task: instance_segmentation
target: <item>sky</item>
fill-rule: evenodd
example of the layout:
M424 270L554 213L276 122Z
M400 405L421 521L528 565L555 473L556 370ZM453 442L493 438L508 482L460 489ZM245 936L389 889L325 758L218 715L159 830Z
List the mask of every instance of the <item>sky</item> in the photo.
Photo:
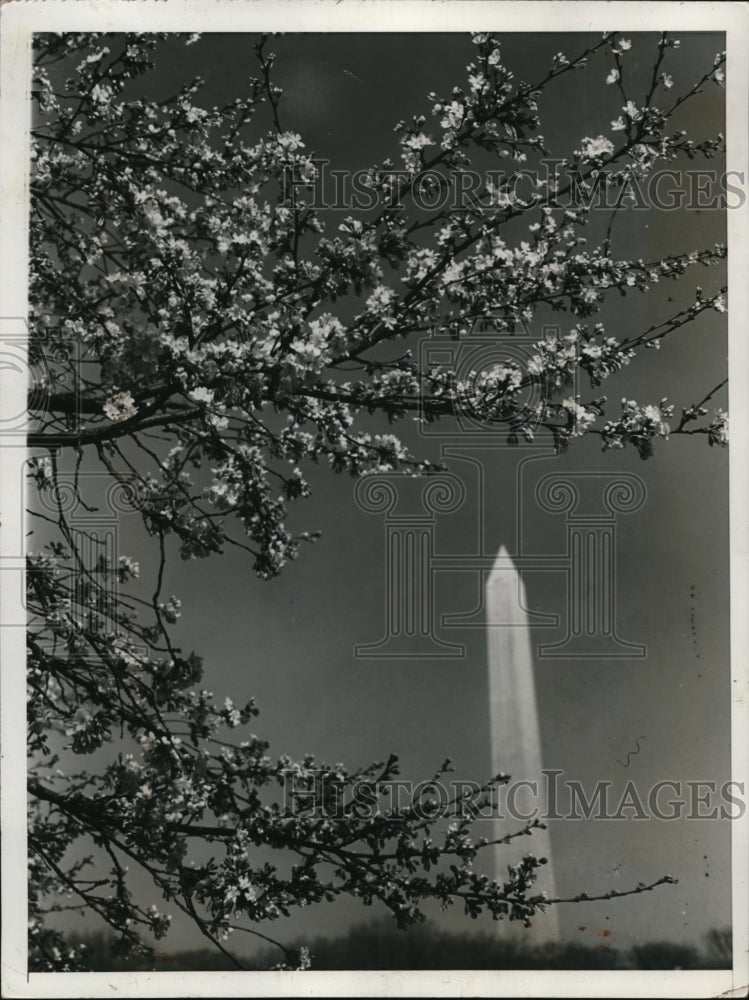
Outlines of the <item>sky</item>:
M544 764L589 787L610 779L619 790L630 777L644 793L658 780L725 782L730 776L730 667L728 651L728 453L696 437L657 442L655 458L643 463L634 451L601 453L599 441L585 439L560 457L542 448L511 448L484 431L471 435L448 423L422 439L414 424L402 428L403 437L426 457L437 458L445 447L481 458L483 486L471 461L448 457L448 468L466 488L463 506L433 520L436 553L492 557L502 545L517 554L556 557L566 552L565 516L542 510L533 492L547 473L635 474L645 485L645 502L637 512L616 518L617 621L621 638L647 647L643 659L538 659L536 673ZM442 628L440 639L465 646L464 655L445 659L373 659L354 656L354 646L377 642L385 631L385 515L365 512L355 501L353 479L312 471L313 497L298 504L291 525L323 532L320 540L269 584L256 578L242 553L184 563L174 553L163 588L184 602L175 640L205 656L205 683L219 699L255 697L261 712L254 729L271 742L270 753L308 754L352 767L399 753L404 777L428 778L448 755L460 776L482 781L490 776L486 633L480 608L471 627ZM730 924L730 823L711 820L557 821L550 824L558 893L562 896L629 888L671 873L680 883L626 899L559 907L563 939L598 945L602 931L619 948L656 939L696 943L708 929ZM284 127L301 133L308 147L343 169L356 169L398 154L392 124L430 107L425 94L459 83L472 53L468 36L381 34L284 36L273 40ZM643 355L600 392L654 403L666 396L680 406L698 401L727 374L725 318L711 311L680 333L674 344ZM210 34L188 48L170 41L159 61L157 81L171 91L176 80L203 75L207 105L237 96L254 70L251 36ZM601 60L584 73L568 75L540 106L552 153L577 147L582 136L598 134L619 111L612 89L602 83L610 66ZM623 211L615 226L621 256L652 257L725 239L725 214L717 211L653 211ZM619 338L640 331L690 298L696 279L712 294L721 278L714 269L638 298L610 300L600 317ZM527 80L540 77L554 52L581 50L589 38L557 34L504 36L503 49L508 64ZM467 613L479 607L484 579L478 569L437 573L434 579L437 615ZM337 933L376 914L346 902L272 929L287 940L299 933ZM720 35L684 35L669 67L678 92L723 46ZM548 568L524 574L530 609L549 615L564 613L565 575ZM685 120L696 135L723 130L723 93L715 86L695 101ZM633 74L646 78L657 39L633 34ZM148 567L149 555L138 527L122 519L121 546ZM199 935L176 923L169 946L200 945ZM534 629L534 644L558 642L564 629ZM468 923L454 913L433 918L462 931ZM476 550L477 526L483 525L483 551Z

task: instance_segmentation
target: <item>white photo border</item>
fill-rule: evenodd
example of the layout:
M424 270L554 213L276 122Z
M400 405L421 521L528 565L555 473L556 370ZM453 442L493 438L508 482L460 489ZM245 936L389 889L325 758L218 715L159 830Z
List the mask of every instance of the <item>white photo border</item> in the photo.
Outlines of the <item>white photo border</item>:
M749 11L743 3L595 2L569 0L477 0L138 0L30 0L5 3L0 13L0 141L3 145L0 178L0 317L17 317L22 330L28 296L28 227L31 37L39 31L368 32L470 31L533 32L627 30L726 31L727 46L727 169L747 174L749 159ZM0 572L0 611L2 663L2 848L3 878L2 993L6 997L317 996L661 996L745 996L749 979L749 883L749 814L732 823L732 861L734 960L733 970L640 972L631 971L469 971L150 973L26 973L26 846L24 668L23 613L17 573ZM732 449L730 462L732 778L745 782L749 771L749 617L747 613L749 553L749 467L746 444L749 439L749 393L731 392ZM729 366L733 386L741 386L740 375L749 371L749 339L745 333L749 312L749 203L728 212ZM22 567L24 525L16 514L19 482L0 474L0 570ZM23 373L0 372L0 419L24 410L26 387ZM0 435L0 471L5 457L23 447L23 438Z

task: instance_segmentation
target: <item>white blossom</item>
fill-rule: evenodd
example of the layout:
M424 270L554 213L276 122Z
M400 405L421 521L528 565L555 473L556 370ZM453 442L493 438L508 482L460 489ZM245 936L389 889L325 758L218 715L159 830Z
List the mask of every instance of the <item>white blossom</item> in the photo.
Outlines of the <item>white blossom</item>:
M614 151L614 146L612 142L603 136L600 135L595 138L586 138L582 140L581 156L583 160L593 161L610 156Z
M103 410L108 419L114 422L120 422L134 417L138 413L132 394L128 391L114 391L114 393L107 401L104 405Z

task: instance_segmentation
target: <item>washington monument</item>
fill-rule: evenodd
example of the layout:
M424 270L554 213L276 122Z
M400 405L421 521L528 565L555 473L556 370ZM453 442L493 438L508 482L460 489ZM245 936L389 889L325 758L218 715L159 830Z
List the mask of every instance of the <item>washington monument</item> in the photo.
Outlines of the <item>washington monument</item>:
M505 819L497 819L494 837L501 837L519 830L526 824L521 820L507 816L511 801L505 794L520 781L535 782L539 792L543 789L541 741L525 585L504 545L500 550L486 584L489 708L492 774L510 774L510 783L500 790L499 802ZM518 863L525 854L548 858L548 863L537 870L538 878L530 894L545 892L550 899L556 895L554 878L552 845L549 830L535 829L531 836L521 836L495 847L495 876L501 881L507 878L507 865ZM552 906L532 919L532 927L528 930L519 922L502 921L499 926L501 934L513 933L527 941L557 940L559 936L557 908ZM523 785L513 791L515 815L529 815L535 806L542 810L541 798Z

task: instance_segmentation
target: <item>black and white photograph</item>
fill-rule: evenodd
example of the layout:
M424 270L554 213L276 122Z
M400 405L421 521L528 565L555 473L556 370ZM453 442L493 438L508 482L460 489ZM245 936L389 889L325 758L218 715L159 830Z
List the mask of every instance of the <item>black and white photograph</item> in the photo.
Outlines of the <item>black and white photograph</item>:
M3 994L7 996L745 996L749 979L747 764L747 507L746 435L749 22L743 4L237 0L31 1L0 10L0 523L0 639L2 643Z

